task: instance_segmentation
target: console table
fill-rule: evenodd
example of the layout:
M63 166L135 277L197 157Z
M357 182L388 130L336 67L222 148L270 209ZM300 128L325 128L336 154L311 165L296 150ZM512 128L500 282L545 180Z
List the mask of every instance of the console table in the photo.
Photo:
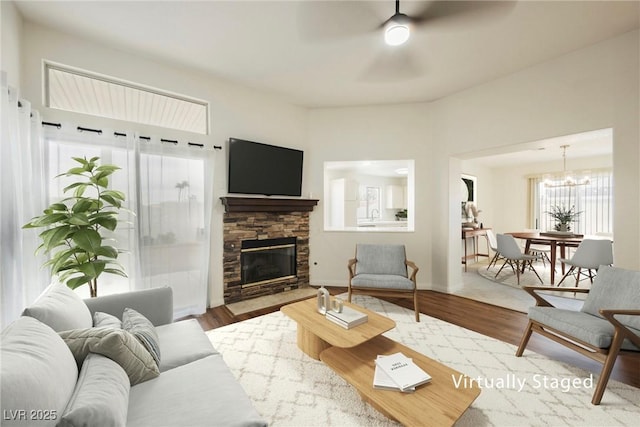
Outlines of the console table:
M464 247L464 255L462 258L462 263L465 267L465 273L467 270L467 260L470 258L474 258L475 262L479 256L489 257L489 243L487 237L487 253L478 253L478 247L477 238L481 236L486 236L487 235L486 231L492 228L467 229L463 227L461 236ZM473 239L473 253L468 254L467 243L467 239L471 239L469 238Z

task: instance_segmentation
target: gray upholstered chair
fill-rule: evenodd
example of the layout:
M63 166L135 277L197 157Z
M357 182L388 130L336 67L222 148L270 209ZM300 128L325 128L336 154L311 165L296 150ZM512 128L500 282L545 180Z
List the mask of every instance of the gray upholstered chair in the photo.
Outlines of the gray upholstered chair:
M536 299L536 306L529 308L529 322L516 353L517 357L521 357L533 331L566 346L604 365L602 369L592 400L592 404L599 405L617 357L620 352L629 352L640 358L640 272L621 269L609 266L600 266L599 271L590 290L582 288L528 287L523 288ZM565 291L589 293L581 310L577 311L556 308L541 296L537 291Z
M413 298L415 315L416 322L419 322L419 311L417 295L416 276L419 269L413 262L406 259L405 245L379 244L357 244L355 258L349 260L348 265L349 276L348 293L348 299L350 303L352 294L365 294L373 296L383 296L401 298ZM413 269L409 277L407 266Z

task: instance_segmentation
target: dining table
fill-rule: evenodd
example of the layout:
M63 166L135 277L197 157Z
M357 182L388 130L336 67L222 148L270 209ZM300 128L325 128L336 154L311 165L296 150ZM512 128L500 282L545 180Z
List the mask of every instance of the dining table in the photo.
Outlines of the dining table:
M522 232L514 232L504 233L511 235L515 238L525 240L525 254L529 253L530 246L533 244L550 245L550 279L551 285L555 285L555 272L557 249L560 246L560 254L561 258L566 258L566 247L577 247L582 241L585 235L555 232L526 231ZM564 264L562 264L562 274L564 274Z

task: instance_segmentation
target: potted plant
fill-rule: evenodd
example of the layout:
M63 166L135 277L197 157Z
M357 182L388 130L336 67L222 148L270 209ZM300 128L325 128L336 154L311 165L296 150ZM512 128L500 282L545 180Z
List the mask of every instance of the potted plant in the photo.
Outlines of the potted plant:
M395 217L397 221L406 220L408 214L407 209L400 209L395 215Z
M545 212L557 221L553 229L557 231L566 232L571 231L570 223L574 222L579 216L582 212L575 212L575 206L571 206L569 209L564 206L558 206L556 205L551 207L551 212Z
M37 248L51 254L51 258L44 264L50 266L52 276L57 275L60 280L73 290L85 284L89 284L91 297L96 297L98 292L98 278L103 272L127 277L121 265L116 260L120 251L112 246L105 244L105 230L114 231L118 223L118 215L126 196L120 191L109 189L109 176L120 168L113 165L98 165L99 157L94 157L90 159L73 157L80 164L57 176L75 177L77 180L63 189L64 194L73 190L73 195L50 205L41 215L31 219L23 228L48 227L39 236L43 243Z

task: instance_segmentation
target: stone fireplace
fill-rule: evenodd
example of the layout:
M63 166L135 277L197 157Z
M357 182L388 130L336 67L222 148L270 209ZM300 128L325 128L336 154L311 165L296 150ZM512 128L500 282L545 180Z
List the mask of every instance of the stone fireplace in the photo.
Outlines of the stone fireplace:
M225 213L223 217L223 237L224 299L226 304L309 286L309 213L319 201L306 199L278 199L264 198L222 197L222 201L225 207Z

